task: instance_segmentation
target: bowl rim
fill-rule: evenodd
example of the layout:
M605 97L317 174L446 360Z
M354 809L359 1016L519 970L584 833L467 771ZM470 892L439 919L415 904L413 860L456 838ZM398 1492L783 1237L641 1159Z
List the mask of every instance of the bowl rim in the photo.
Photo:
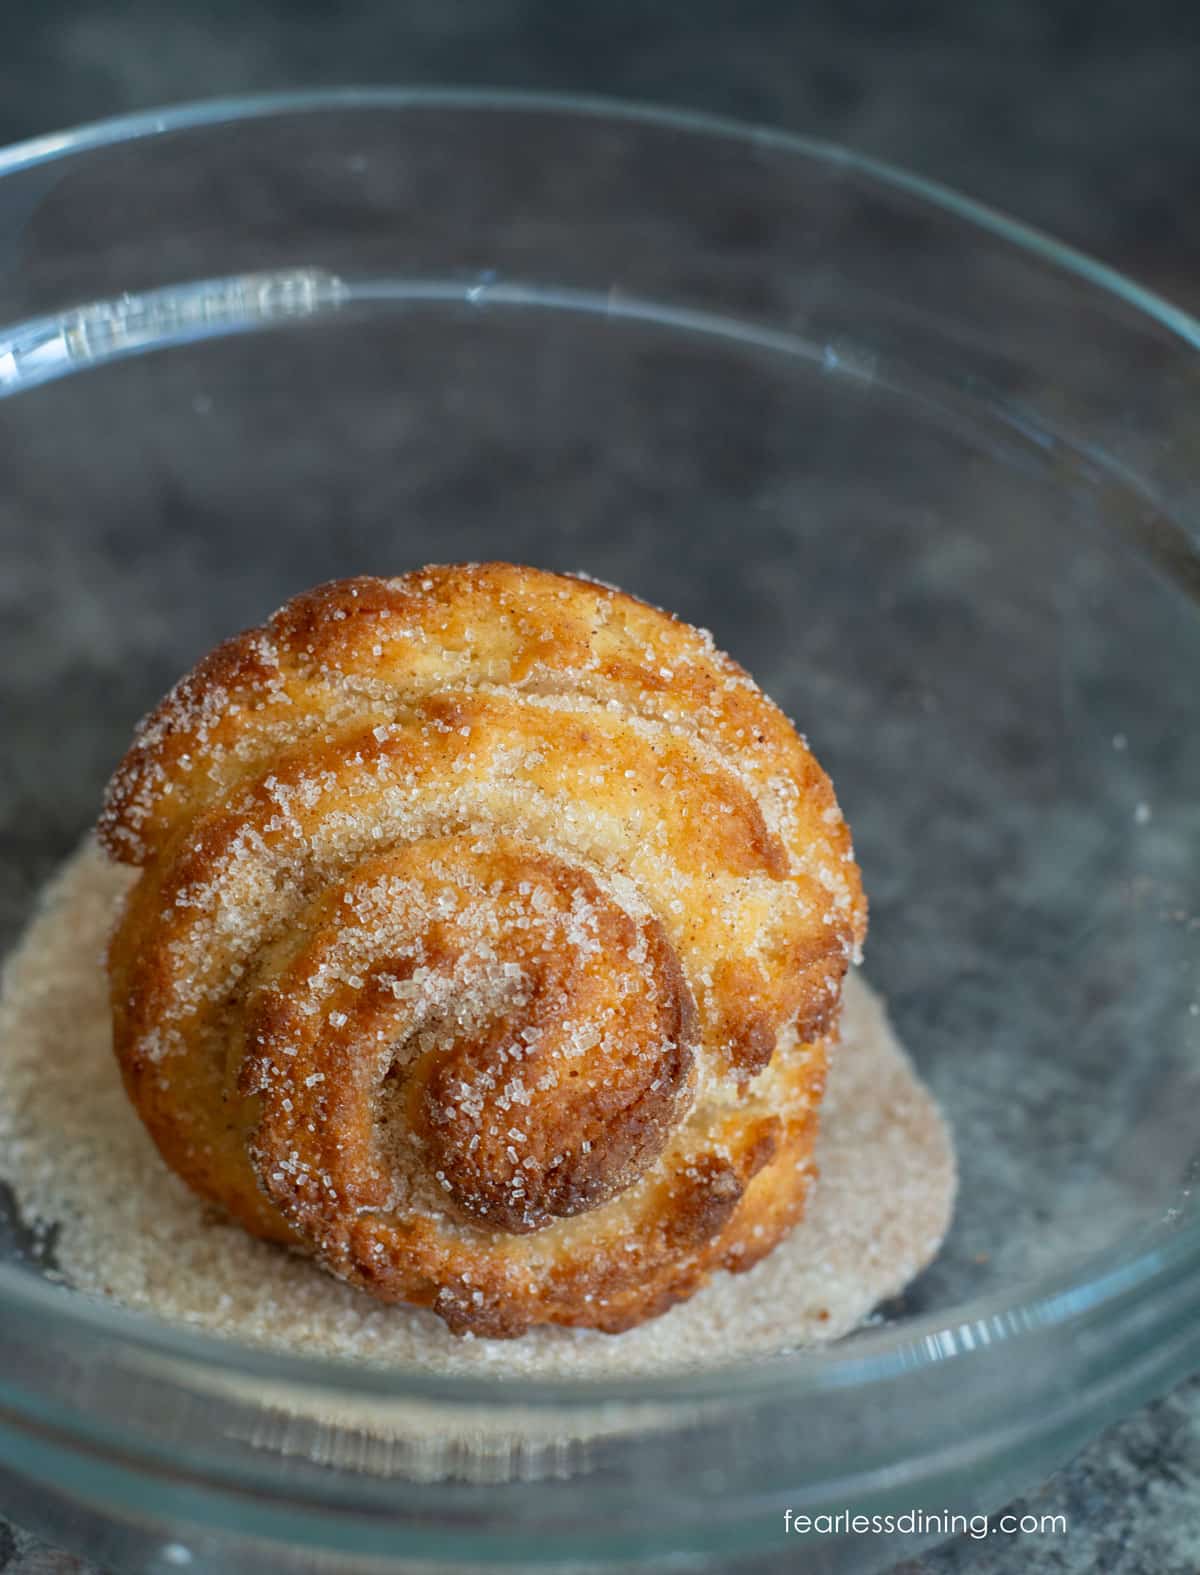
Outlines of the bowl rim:
M364 84L208 98L96 120L0 146L0 178L75 155L165 134L287 115L344 110L462 109L559 113L627 122L740 141L762 148L805 155L814 160L856 171L881 184L923 200L1035 254L1048 263L1114 295L1163 326L1193 348L1200 351L1200 318L1080 249L948 185L828 140L718 113L608 96L453 86L408 87Z
M933 1362L968 1364L973 1355L1003 1342L1017 1350L1048 1330L1065 1331L1129 1305L1177 1317L1178 1301L1165 1305L1188 1282L1193 1310L1200 1310L1200 1218L1165 1222L1132 1252L1120 1244L1070 1270L1048 1271L1013 1288L975 1298L949 1311L862 1331L830 1347L629 1379L606 1377L507 1378L500 1374L451 1376L280 1352L166 1323L128 1308L82 1297L12 1265L0 1264L0 1315L34 1326L50 1322L71 1333L104 1337L133 1364L143 1352L170 1360L177 1375L204 1386L204 1377L218 1367L225 1378L285 1384L291 1392L329 1401L340 1394L378 1402L423 1400L462 1406L515 1405L573 1410L627 1400L671 1408L710 1399L748 1401L785 1392L792 1399L900 1378ZM91 122L0 147L0 181L25 170L160 135L209 129L263 119L334 112L456 110L558 114L620 122L730 141L819 163L899 193L999 239L1132 308L1193 351L1200 352L1200 320L1106 264L946 185L824 140L716 114L598 96L454 87L397 87L365 85L213 98ZM1146 1325L1136 1319L1130 1342L1143 1343Z

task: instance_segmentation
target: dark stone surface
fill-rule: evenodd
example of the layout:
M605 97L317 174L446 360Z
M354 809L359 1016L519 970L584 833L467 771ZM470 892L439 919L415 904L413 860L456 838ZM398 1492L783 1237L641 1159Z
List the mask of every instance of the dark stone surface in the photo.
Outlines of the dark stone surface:
M64 5L12 0L0 21L9 73L0 113L0 141L176 100L350 81L447 82L616 94L720 111L811 133L945 180L1116 264L1187 305L1199 305L1200 117L1196 111L1200 16L1192 0L1157 0L1134 7L1114 3L1000 4L921 0L902 5L834 0L803 6L754 0L649 6L634 0L578 8L547 0L416 0L404 6L361 0L337 5L264 0L167 7L137 0L118 9L103 0ZM1068 1516L1069 1535L967 1537L899 1567L903 1575L1051 1575L1192 1575L1200 1566L1200 1382L1193 1382L1117 1426L1012 1512ZM0 1522L0 1570L6 1575L64 1575L83 1566ZM32 831L41 847L67 846L75 827ZM31 812L53 819L54 807L31 802Z
M556 0L416 0L394 7L381 0L252 0L166 7L144 0L115 7L102 0L10 0L1 23L10 69L0 113L0 142L118 112L199 97L358 81L484 85L611 94L724 112L825 137L947 181L1113 261L1181 287L1193 271L1200 240L1200 208L1187 198L1200 185L1200 147L1195 110L1200 14L1189 0L1150 0L1133 8L1114 0L961 4L953 0L818 0L800 7L775 0L706 0L563 5Z
M1066 1516L1068 1534L1004 1534L993 1523L987 1539L961 1538L924 1557L898 1565L893 1575L1043 1575L1102 1572L1106 1575L1193 1575L1200 1564L1200 1383L1193 1381L1107 1432L1040 1491L1008 1507L1009 1515Z

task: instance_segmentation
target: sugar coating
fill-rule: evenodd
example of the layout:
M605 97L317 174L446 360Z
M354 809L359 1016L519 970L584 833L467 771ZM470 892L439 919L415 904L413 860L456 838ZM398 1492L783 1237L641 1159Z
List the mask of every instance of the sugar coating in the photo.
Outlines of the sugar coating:
M694 1294L716 1267L747 1267L772 1250L803 1213L842 978L865 936L866 907L849 834L827 777L782 712L703 634L631 597L522 565L437 565L387 582L367 575L314 588L208 654L142 725L110 784L97 832L110 856L143 869L109 949L114 1048L139 1113L168 1163L199 1194L260 1238L304 1247L330 1272L384 1300L432 1306L458 1334L512 1338L543 1322L622 1331Z
M878 1302L898 1292L935 1254L951 1219L956 1164L947 1128L891 1031L881 1002L855 973L847 979L840 1045L833 1055L817 1152L820 1175L803 1221L770 1257L742 1276L721 1272L687 1303L622 1335L544 1327L515 1340L456 1339L431 1312L378 1304L303 1260L221 1221L166 1168L124 1094L112 1050L103 947L132 872L113 866L89 840L50 886L24 939L6 966L0 1005L0 1171L30 1226L58 1225L57 1256L62 1275L79 1293L108 1298L159 1318L248 1344L432 1372L539 1376L615 1376L709 1366L831 1340L857 1326Z

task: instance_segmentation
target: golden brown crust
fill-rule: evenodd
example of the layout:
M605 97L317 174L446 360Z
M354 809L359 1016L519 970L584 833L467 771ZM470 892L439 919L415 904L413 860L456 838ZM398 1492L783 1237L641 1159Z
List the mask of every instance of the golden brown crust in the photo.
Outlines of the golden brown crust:
M620 592L579 579L497 564L430 568L395 580L347 580L309 592L207 657L143 724L109 789L100 832L110 855L143 868L109 950L115 1043L127 1089L169 1164L255 1234L307 1248L333 1271L383 1298L432 1306L454 1329L501 1337L544 1321L622 1329L692 1294L715 1267L746 1268L771 1248L802 1214L829 1040L835 1034L842 976L865 930L865 906L848 834L826 777L785 718L704 634Z

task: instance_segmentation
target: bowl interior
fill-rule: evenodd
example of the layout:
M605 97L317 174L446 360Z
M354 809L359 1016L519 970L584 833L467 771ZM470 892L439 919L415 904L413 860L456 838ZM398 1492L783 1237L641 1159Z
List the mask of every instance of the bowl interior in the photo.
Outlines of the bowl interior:
M1200 919L1194 851L1200 843L1200 731L1194 726L1200 623L1187 582L1144 549L1145 490L1096 471L971 381L978 351L963 343L939 385L876 352L905 303L877 298L850 355L823 339L676 311L669 296L646 306L609 292L467 282L451 269L417 287L411 277L285 282L301 302L248 333L219 302L201 333L187 292L175 287L130 329L129 309L112 308L84 328L125 353L0 402L1 690L6 732L0 947L14 942L39 883L84 833L135 719L207 648L309 584L342 574L398 572L427 561L502 558L589 572L707 625L807 733L851 820L872 904L866 968L950 1118L961 1157L961 1198L943 1254L888 1314L945 1313L981 1291L1010 1289L1148 1231L1179 1203L1196 1146L1193 1116L1200 1093ZM48 1265L10 1211L0 1224L0 1252L38 1274ZM853 322L859 303L826 272L821 290Z

